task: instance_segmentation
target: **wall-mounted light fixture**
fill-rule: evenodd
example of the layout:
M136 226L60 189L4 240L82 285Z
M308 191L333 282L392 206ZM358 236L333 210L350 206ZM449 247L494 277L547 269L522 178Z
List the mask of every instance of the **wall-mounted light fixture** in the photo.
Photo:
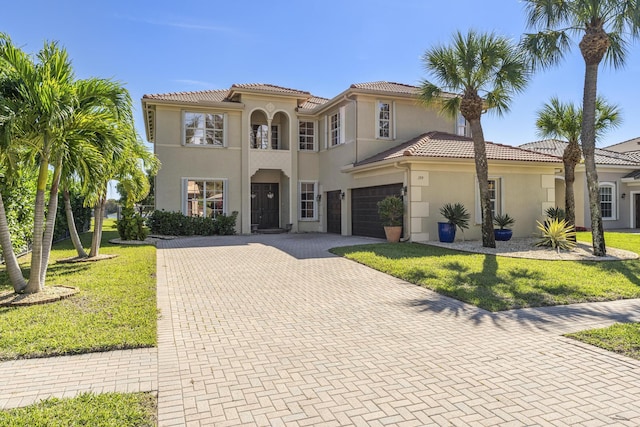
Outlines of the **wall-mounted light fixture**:
M344 200L345 198L345 192L341 192L340 196L341 200Z
M403 186L400 193L401 197L404 197L407 193L407 186Z
M319 193L316 197L316 201L320 202L322 197L321 193L320 195Z
M622 193L621 196L622 199L625 199L626 197L626 193Z

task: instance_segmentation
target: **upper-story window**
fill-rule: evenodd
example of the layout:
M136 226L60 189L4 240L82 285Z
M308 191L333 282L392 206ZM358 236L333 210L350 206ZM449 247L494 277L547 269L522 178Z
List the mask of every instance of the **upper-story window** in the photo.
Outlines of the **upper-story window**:
M313 151L315 148L315 129L314 122L310 121L299 121L299 150Z
M268 125L264 124L261 125L255 124L251 126L250 143L251 148L258 149L265 149L269 148L269 129ZM279 127L276 125L271 125L271 149L280 149Z
M599 183L599 196L601 213L602 219L612 220L617 218L616 199L616 189L614 183Z
M251 138L251 148L258 149L268 149L268 125L252 125L252 131L250 136Z
M225 115L217 113L203 113L186 111L183 113L184 127L184 145L200 145L217 146L221 147L225 145L225 137L224 133L225 125Z
M275 150L280 149L279 133L279 129L278 125L272 125L271 128L271 148Z
M339 112L330 116L330 145L333 146L344 143L341 138L341 126L342 126L340 113Z
M392 105L390 102L382 101L377 101L377 138L384 139L391 139L392 137L391 131L392 125Z
M457 135L466 136L470 136L470 133L468 123L461 113L458 113L457 117L456 128L456 133Z

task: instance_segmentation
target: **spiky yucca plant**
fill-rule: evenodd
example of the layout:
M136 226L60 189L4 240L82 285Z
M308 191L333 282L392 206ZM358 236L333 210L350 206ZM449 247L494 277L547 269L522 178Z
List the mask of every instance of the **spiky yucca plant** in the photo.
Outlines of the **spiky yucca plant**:
M574 227L563 219L561 220L555 219L551 219L542 223L537 220L537 228L541 231L541 235L536 245L539 247L550 247L556 249L558 253L562 250L571 250L575 248L576 244L576 233Z
M440 212L443 217L446 218L449 223L459 228L463 234L463 242L464 240L464 230L469 228L469 223L470 215L462 203L448 203L440 208Z

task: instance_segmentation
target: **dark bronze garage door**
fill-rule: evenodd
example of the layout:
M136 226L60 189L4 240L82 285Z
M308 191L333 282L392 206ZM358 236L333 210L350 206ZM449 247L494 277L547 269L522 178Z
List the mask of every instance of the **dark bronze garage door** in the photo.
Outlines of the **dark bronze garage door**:
M341 207L342 209L341 190L331 191L327 192L327 232L330 233L341 234Z
M399 196L401 194L402 184L390 184L392 185L379 186L356 189L351 190L352 204L352 235L382 238L385 238L384 230L377 211L377 203L389 195L395 195Z

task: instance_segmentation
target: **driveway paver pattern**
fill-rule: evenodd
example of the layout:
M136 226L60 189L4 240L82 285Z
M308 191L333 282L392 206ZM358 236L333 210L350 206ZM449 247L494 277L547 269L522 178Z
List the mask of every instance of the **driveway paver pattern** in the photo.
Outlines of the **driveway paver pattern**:
M439 295L326 252L329 247L371 242L375 240L326 235L293 234L272 236L243 236L179 239L158 244L158 305L160 310L158 358L159 426L306 426L310 425L405 426L447 425L640 426L640 362L564 338L559 334L624 321L640 321L640 300L520 310L494 314Z

